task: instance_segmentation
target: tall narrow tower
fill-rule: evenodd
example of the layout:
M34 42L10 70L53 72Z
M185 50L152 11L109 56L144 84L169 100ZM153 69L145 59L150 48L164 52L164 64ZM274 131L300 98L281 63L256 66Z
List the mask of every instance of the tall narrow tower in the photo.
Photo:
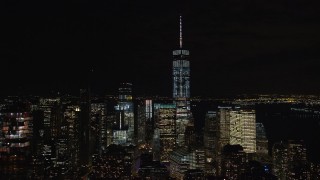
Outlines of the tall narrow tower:
M118 103L115 107L115 108L117 115L117 119L116 124L114 127L113 134L113 138L114 144L119 144L123 145L134 144L134 112L132 98L132 83L121 83L121 85L119 88L119 99Z
M178 146L184 146L184 140L185 126L189 123L190 119L190 71L189 54L189 50L183 49L182 23L182 16L180 16L180 21L179 25L180 29L179 44L179 49L173 51L173 94L174 103L176 104L176 128L177 138L176 142Z

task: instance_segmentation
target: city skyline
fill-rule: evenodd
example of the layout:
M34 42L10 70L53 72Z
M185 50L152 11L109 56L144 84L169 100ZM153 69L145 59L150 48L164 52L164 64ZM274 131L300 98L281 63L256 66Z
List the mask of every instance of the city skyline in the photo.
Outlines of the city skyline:
M59 1L52 3L47 2L37 3L18 2L9 4L0 11L3 19L2 40L0 48L2 67L1 75L6 86L1 91L1 95L32 94L48 93L52 90L67 93L79 94L79 89L86 87L89 72L93 69L92 78L93 93L106 94L116 93L120 82L133 82L133 93L140 95L159 95L171 97L172 83L171 71L172 57L171 51L179 47L179 15L183 14L184 24L184 47L190 50L191 81L191 96L224 96L228 95L261 93L296 94L318 94L320 87L318 83L320 60L317 46L320 40L318 34L320 26L317 20L320 16L315 7L318 4L314 1L302 2L269 1L253 2L242 2L216 1L211 6L208 1L201 4L191 2L152 3L147 1L135 2L124 1L103 3L99 1L93 2L64 3Z

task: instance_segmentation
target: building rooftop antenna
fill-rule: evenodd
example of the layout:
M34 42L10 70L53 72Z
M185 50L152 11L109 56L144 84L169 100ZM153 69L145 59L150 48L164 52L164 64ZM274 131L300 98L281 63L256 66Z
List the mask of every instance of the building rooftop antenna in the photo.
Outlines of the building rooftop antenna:
M182 15L180 15L180 24L179 22L180 28L180 36L179 41L180 45L180 49L182 49L183 42L182 33Z

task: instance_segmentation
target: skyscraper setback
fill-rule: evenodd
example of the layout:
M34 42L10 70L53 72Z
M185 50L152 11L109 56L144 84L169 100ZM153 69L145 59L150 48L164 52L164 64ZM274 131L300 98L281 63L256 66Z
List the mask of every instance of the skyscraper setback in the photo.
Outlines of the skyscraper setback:
M189 54L189 50L183 49L182 26L182 16L180 16L180 26L179 49L173 51L173 64L172 68L173 74L173 98L176 105L176 127L177 137L176 142L178 146L184 146L184 136L185 128L190 121L190 116L191 118L190 111L190 69Z

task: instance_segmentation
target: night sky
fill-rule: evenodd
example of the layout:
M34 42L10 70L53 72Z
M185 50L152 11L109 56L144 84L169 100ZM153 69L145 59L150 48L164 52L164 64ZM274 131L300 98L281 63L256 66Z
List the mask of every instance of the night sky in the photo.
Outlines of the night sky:
M183 32L184 48L190 49L191 73L191 96L211 96L215 97L242 94L263 93L294 94L320 94L320 78L320 18L319 3L315 0L244 0L180 1L157 2L144 0L136 1L129 0L63 1L27 1L12 0L0 2L0 55L1 95L14 95L20 93L45 94L51 91L79 94L79 88L86 87L90 69L94 69L91 74L92 90L98 94L107 94L116 93L119 82L132 82L136 95L152 95L171 96L172 88L171 72L172 52L179 44L179 14L183 14Z

